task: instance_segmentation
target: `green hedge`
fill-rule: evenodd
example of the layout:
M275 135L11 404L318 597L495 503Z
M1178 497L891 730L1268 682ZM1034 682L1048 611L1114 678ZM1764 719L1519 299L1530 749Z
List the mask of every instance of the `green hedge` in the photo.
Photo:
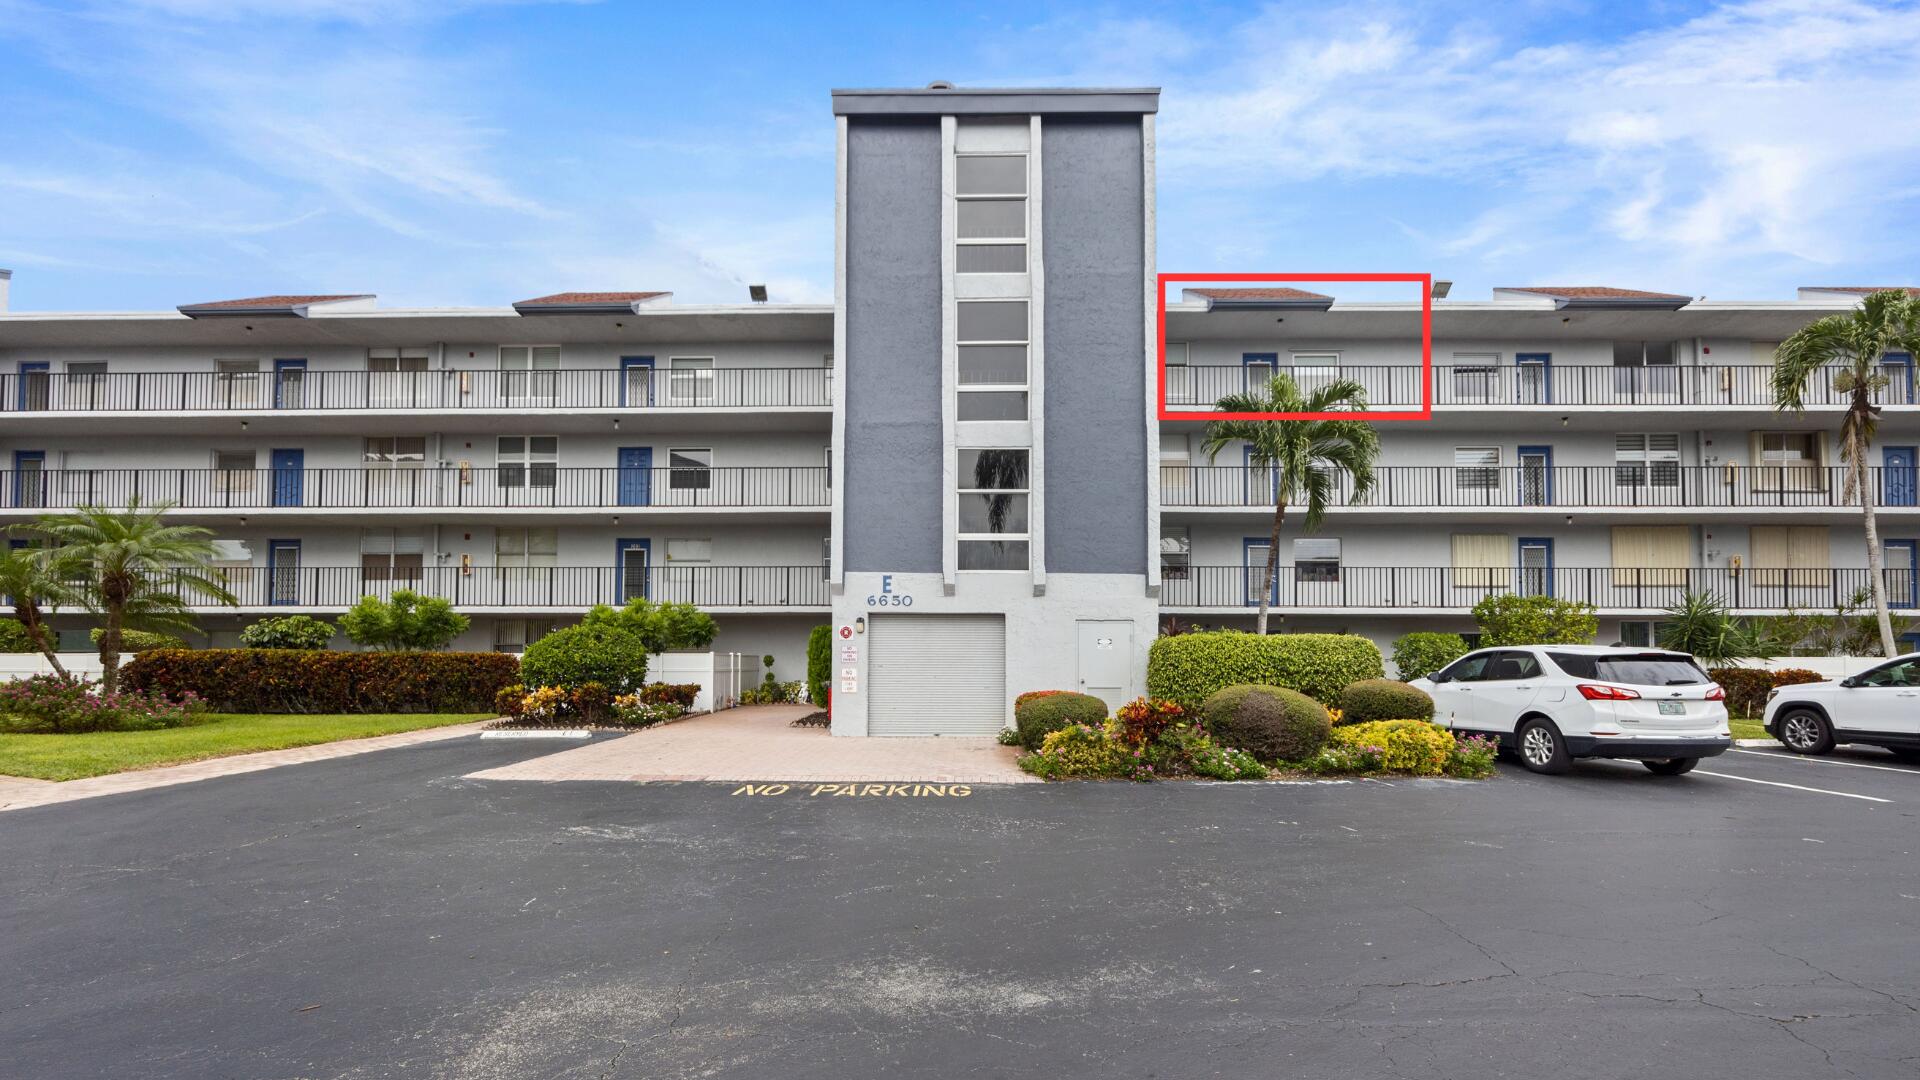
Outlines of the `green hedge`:
M172 698L190 690L205 699L210 709L217 712L338 714L371 713L486 712L494 709L497 692L519 681L519 663L513 655L492 653L352 652L265 649L161 650L142 652L122 669L122 685L131 690L163 693Z
M1072 692L1054 692L1026 698L1016 704L1015 719L1020 745L1029 750L1038 750L1048 734L1076 724L1100 725L1109 717L1106 703L1100 698Z
M828 625L818 625L810 631L807 647L807 683L810 702L824 708L827 702L828 689L832 674L832 628Z
M1320 702L1330 701L1351 682L1382 676L1384 669L1380 650L1368 639L1354 635L1320 634L1257 635L1229 630L1161 637L1151 646L1147 679L1149 697L1171 699L1192 710L1215 691L1239 684L1274 685L1302 692Z

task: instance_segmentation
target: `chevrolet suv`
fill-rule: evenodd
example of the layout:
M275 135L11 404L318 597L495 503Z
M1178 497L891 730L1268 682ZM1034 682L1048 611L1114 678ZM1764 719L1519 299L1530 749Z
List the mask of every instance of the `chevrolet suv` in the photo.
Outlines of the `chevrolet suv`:
M1888 749L1903 761L1920 763L1920 653L1908 653L1854 675L1838 680L1791 685L1772 689L1764 715L1765 729L1793 752L1801 754L1825 754L1842 742L1875 745Z

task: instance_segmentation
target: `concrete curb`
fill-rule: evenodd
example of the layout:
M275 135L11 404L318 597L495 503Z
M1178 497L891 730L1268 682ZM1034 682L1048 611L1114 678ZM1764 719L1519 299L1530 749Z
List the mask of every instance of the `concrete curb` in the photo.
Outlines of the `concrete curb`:
M1733 744L1737 747L1778 747L1783 744L1771 738L1761 738L1759 739L1735 739Z

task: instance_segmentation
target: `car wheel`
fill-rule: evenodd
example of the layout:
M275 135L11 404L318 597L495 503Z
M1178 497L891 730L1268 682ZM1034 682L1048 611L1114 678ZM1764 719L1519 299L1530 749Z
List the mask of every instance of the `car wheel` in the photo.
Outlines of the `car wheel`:
M1699 762L1699 758L1675 758L1671 759L1646 760L1641 763L1655 774L1663 776L1676 776L1689 772L1694 769Z
M1571 759L1560 734L1551 723L1539 718L1523 723L1517 734L1518 755L1522 764L1531 771L1544 774L1561 774L1569 771Z
M1815 755L1829 753L1835 745L1831 727L1825 718L1818 713L1807 709L1789 711L1778 723L1781 742L1793 753Z

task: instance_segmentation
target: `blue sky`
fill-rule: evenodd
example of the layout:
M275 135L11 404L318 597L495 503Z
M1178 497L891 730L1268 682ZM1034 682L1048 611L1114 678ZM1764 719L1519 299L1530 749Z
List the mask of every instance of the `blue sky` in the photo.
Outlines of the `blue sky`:
M1162 271L1432 271L1469 299L1508 284L1618 284L1735 299L1786 297L1797 285L1920 283L1920 7L1812 1L1721 5L1296 3L1263 5L434 3L357 0L128 0L100 5L0 1L0 265L14 269L14 310L144 309L265 292L376 291L387 306L497 304L561 289L671 289L684 301L742 301L747 282L768 282L779 300L830 299L833 150L829 87L924 85L1161 85L1159 251Z

